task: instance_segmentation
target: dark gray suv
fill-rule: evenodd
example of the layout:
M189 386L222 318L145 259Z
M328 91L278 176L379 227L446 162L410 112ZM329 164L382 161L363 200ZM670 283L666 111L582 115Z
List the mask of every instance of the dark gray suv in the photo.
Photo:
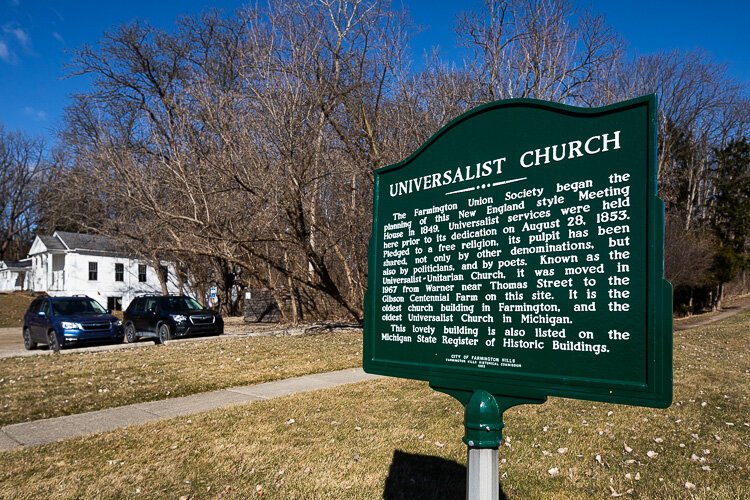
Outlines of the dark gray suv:
M173 338L194 335L222 335L224 327L223 320L219 313L206 309L194 299L185 295L175 296L167 296L148 295L136 297L124 312L123 325L126 342L135 342L140 338L153 338L158 343L162 343Z

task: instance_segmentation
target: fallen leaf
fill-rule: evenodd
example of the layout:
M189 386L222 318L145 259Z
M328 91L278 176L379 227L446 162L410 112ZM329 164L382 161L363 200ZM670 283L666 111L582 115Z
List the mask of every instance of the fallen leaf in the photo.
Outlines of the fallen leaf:
M696 487L696 485L690 482L686 482L685 485L686 488L690 490L695 489Z
M610 497L619 497L624 495L624 493L619 493L611 486L609 486L611 493Z
M559 474L559 468L555 467L548 469L548 474L553 477Z
M646 453L649 458L655 458L658 454L657 452L650 450Z

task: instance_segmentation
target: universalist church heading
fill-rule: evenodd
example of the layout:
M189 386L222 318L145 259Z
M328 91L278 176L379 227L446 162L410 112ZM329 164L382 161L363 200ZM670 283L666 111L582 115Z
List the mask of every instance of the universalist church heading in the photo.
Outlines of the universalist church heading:
M389 193L391 197L395 197L435 188L442 187L491 176L498 176L503 173L502 169L508 157L500 157L457 168L396 182L389 185ZM523 168L529 168L565 160L572 160L578 158L620 149L620 130L592 136L584 140L573 140L566 143L526 151L519 158L518 163Z

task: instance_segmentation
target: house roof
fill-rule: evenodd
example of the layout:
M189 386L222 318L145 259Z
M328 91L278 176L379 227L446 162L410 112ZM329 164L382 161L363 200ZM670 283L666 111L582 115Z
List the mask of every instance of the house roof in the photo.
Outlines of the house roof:
M23 260L21 261L5 261L7 267L22 268L24 268L31 267L31 263L32 264L30 260Z
M54 236L50 236L40 235L39 238L44 245L48 250L65 250L66 248L60 240Z
M56 253L77 252L81 253L110 254L128 255L133 252L122 242L107 236L60 231L56 231L52 236L44 235L38 235L29 253L30 256L45 252Z
M119 242L106 236L58 231L54 234L68 250L75 250L113 253L127 253L127 249Z
M17 270L21 270L21 271L25 270L31 266L31 260L13 261L9 260L5 260L0 262L0 268L4 269Z

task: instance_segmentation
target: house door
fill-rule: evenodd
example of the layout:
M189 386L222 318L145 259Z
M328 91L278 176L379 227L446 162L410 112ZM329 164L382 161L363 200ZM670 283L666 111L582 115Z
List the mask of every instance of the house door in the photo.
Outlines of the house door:
M65 290L65 276L64 272L65 264L65 254L52 254L52 280L50 290L54 290L61 291Z

